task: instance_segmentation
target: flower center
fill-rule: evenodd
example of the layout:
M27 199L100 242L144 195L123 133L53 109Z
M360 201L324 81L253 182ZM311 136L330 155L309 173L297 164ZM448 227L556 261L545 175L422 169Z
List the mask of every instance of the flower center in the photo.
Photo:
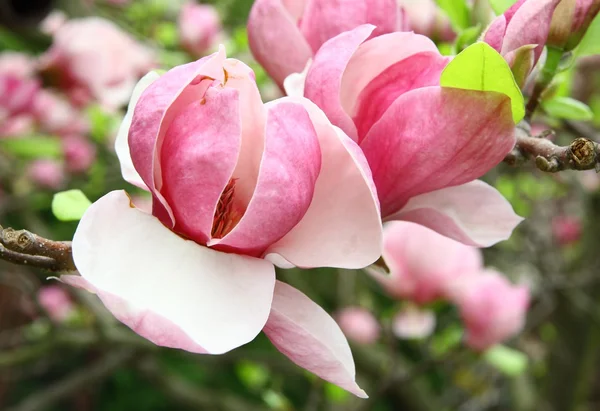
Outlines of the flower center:
M234 209L233 202L235 190L236 179L231 178L222 193L217 205L213 221L211 233L212 238L222 238L232 230L240 219L242 215Z

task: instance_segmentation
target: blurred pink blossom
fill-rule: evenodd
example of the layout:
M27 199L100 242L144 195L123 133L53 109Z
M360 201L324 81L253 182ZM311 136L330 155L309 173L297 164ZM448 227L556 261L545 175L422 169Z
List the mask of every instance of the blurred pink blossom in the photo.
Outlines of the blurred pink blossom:
M376 319L370 311L360 307L346 307L338 312L335 317L338 324L348 339L359 344L372 344L376 342L380 334L380 326Z
M0 53L0 75L11 74L20 78L33 78L36 70L36 63L34 58L26 54L18 52L5 51L5 52Z
M28 56L24 54L13 52L4 52L0 54L0 137L4 137L15 136L31 130L33 122L31 116L34 106L35 98L39 92L40 86L39 82L33 77L35 70L33 60Z
M513 285L501 274L492 270L487 270L479 276L468 278L454 284L451 300L457 305L466 328L466 344L473 349L482 351L515 335L523 329L530 298L528 287L521 285Z
M580 219L573 216L563 215L552 218L552 231L555 241L559 244L563 246L575 243L581 238L582 230L582 225Z
M32 182L38 186L44 188L54 190L60 189L64 185L66 176L62 166L59 162L47 159L40 160L36 160L29 164L28 175Z
M432 311L424 310L414 306L410 305L405 307L396 314L392 321L392 331L395 336L401 339L420 339L425 338L431 335L435 329L436 321L435 315Z
M55 285L51 285L49 286L45 286L40 289L38 293L38 300L41 306L45 309L52 320L59 322L63 322L69 318L74 312L75 307L71 299L65 290L61 286Z
M180 40L184 48L194 55L200 57L213 47L219 34L221 33L222 29L220 17L216 9L210 5L202 5L194 3L187 3L182 7L179 15L178 24Z
M83 113L71 105L69 101L62 96L55 92L47 90L41 90L35 97L33 112L37 120L40 127L44 132L61 136L65 136L75 134L85 134L89 128L88 120Z
M67 15L63 12L59 10L55 10L48 15L40 24L40 30L45 34L49 35L53 35L66 23L67 19Z
M118 108L127 102L138 79L154 65L154 56L152 51L139 43L127 33L110 21L96 17L69 20L56 31L52 46L41 58L41 67L55 78L59 86L75 96L78 103L82 103L97 100L108 110Z
M434 0L398 0L398 4L401 6L405 13L408 21L409 28L416 33L425 35L432 39L448 42L453 41L456 36L456 32L454 31L446 14L443 13Z
M63 139L63 148L67 170L73 173L81 173L87 171L93 163L96 157L96 149L94 144L80 136L69 136Z

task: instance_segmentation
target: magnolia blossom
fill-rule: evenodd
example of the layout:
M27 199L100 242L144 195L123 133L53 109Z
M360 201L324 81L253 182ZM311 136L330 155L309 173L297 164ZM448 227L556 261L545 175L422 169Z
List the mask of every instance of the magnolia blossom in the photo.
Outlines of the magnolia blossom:
M343 32L365 23L372 23L377 27L373 32L373 36L404 29L403 14L395 0L300 0L296 1L280 0L256 0L251 10L248 23L248 36L250 48L255 58L280 87L288 75L302 71L308 62L326 41Z
M200 56L207 52L214 44L217 37L222 32L220 17L216 9L212 6L193 3L188 3L182 7L179 15L178 24L180 40L184 48L194 55Z
M36 96L39 92L40 86L39 82L34 78L35 70L35 64L32 58L24 54L15 52L4 52L0 54L0 137L16 135L26 132L32 128L33 120L31 114Z
M577 46L593 20L600 10L600 0L561 0L554 13L551 24L548 39L548 45L563 48L566 50L571 50Z
M79 136L69 136L63 139L63 149L67 170L74 173L79 173L87 171L93 164L96 157L96 150L95 145L86 139Z
M436 321L435 315L432 311L420 309L412 306L405 307L395 315L392 321L392 331L397 338L404 339L422 339L431 335L435 329Z
M529 302L529 292L526 286L513 286L502 274L489 270L482 275L464 280L455 284L452 299L458 306L467 331L466 338L467 345L476 350L484 350L513 336L522 330L525 322L525 317Z
M76 109L69 101L59 94L55 92L47 90L40 90L36 95L33 105L32 112L41 130L47 133L63 136L85 134L89 129L89 124L87 119L82 112Z
M28 166L28 175L34 184L42 188L54 190L60 189L64 185L66 177L62 164L54 160L46 159L32 161Z
M397 0L402 9L405 13L406 19L411 30L419 34L423 34L433 39L438 39L444 41L453 41L456 35L452 27L448 16L443 13L434 0Z
M74 305L70 297L62 287L55 285L45 286L40 289L37 297L40 304L47 312L51 319L55 321L62 322L68 319L74 312Z
M514 127L509 99L503 94L439 87L440 75L450 59L441 55L432 41L424 36L401 32L387 34L368 40L375 28L370 25L364 25L333 38L322 46L305 75L294 75L286 79L286 91L290 94L302 94L314 102L326 113L330 120L360 145L370 165L380 201L383 220L403 220L417 222L448 236L471 245L488 246L509 237L513 229L521 220L498 191L485 183L475 180L500 162L515 144Z
M124 191L114 191L101 198L86 211L73 238L73 259L82 277L66 276L63 280L96 293L115 317L155 344L200 353L221 354L251 341L262 329L277 348L297 364L361 397L365 395L355 382L352 356L344 335L331 317L301 292L275 279L274 263L287 267L363 267L375 261L381 253L382 232L377 199L367 163L356 144L332 125L316 106L302 98L284 98L263 105L251 68L236 59L226 59L223 51L171 70L161 76L150 72L137 86L115 144L125 179L149 191L153 198L151 215L135 207Z
M577 242L581 238L582 230L581 222L579 218L571 216L558 216L552 219L552 231L554 238L559 245L568 245Z
M380 326L376 319L370 311L360 307L346 307L335 316L338 324L347 338L359 344L373 344L379 338L380 332Z
M44 70L51 73L61 87L68 91L74 101L80 104L85 104L91 100L96 100L109 109L116 109L127 102L138 79L154 65L153 53L145 47L136 42L129 34L123 31L110 21L95 17L69 20L55 31L52 47L41 58L41 65Z
M448 297L452 284L461 278L476 275L483 269L481 253L479 249L463 244L441 235L421 225L402 221L394 221L386 224L384 228L384 239L383 260L390 273L381 273L376 267L371 267L367 270L378 280L390 295L395 298L408 299L420 304L427 303L439 298Z

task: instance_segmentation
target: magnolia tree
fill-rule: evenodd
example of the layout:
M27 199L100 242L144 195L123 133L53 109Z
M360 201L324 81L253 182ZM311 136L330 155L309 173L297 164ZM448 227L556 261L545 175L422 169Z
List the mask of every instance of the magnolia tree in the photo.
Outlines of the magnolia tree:
M12 50L0 53L0 219L0 247L2 284L0 322L0 369L12 370L27 388L16 393L12 379L0 380L0 404L17 404L13 410L38 410L72 401L76 409L130 409L131 390L137 393L135 409L162 409L171 402L197 409L396 409L425 410L477 409L554 410L594 409L598 339L597 215L600 161L596 127L600 122L599 60L600 0L442 1L356 0L258 0L213 6L193 3L96 1L52 13L39 26L6 35ZM113 395L88 389L92 383L116 381L126 371L135 384L118 386ZM44 387L38 383L50 371L66 375ZM32 31L48 40L49 48L28 38ZM96 353L91 360L72 358L73 352ZM70 358L62 366L54 358Z

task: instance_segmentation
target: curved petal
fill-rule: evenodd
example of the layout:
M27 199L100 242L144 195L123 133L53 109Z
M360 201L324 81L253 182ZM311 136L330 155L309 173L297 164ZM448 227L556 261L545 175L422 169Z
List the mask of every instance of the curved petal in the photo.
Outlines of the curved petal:
M341 82L340 100L343 108L351 117L355 115L358 98L363 89L374 79L391 66L417 53L428 52L439 55L436 45L428 37L410 32L396 32L374 38L362 44L347 63Z
M131 207L129 198L124 191L112 191L90 206L80 222L73 240L73 259L81 275L100 292L117 297L126 303L123 313L115 312L134 327L141 322L143 330L152 329L151 321L143 319L150 312L165 319L176 326L196 344L211 354L223 353L251 341L263 327L269 315L275 279L274 267L268 261L232 254L220 253L179 237L164 226L156 218ZM175 341L172 337L156 335L154 340L164 338L168 341ZM115 308L111 301L107 308ZM187 346L185 341L180 348Z
M284 98L304 104L310 115L318 136L322 157L322 164L311 205L303 219L285 236L267 250L266 254L278 254L285 260L297 266L304 267L328 266L346 268L360 268L372 263L381 255L382 233L378 199L366 159L357 145L339 129L331 125L324 113L307 99Z
M506 18L503 14L494 19L483 34L481 38L499 53L501 52L507 23Z
M210 87L203 99L190 104L179 113L166 132L161 153L161 165L165 183L161 192L173 211L176 222L174 230L197 242L205 244L210 240L216 207L222 193L229 182L237 161L241 143L240 101L238 91L233 89L221 89Z
M515 140L514 127L509 98L499 93L433 87L426 87L408 92L399 97L371 129L361 145L371 168L381 203L382 215L386 217L400 210L410 198L416 195L467 182L479 177L501 162L506 154L513 148Z
M377 36L396 31L399 25L400 17L400 9L396 0L329 0L325 1L309 1L304 11L299 28L315 54L326 41L345 31L351 30L362 24L373 24L376 28L372 35Z
M386 218L386 220L398 220L411 221L426 226L446 236L469 245L481 247L487 247L509 238L513 230L523 219L514 213L511 205L496 189L482 181L476 180L465 184L434 191L411 198L407 204L398 212Z
M333 124L339 127L356 142L357 138L356 129L351 118L344 110L341 104L340 95L343 75L348 63L361 44L369 37L376 27L366 24L341 34L324 43L315 56L306 78L304 90L304 95L322 109Z
M306 79L309 70L312 63L312 59L309 59L303 71L299 73L293 73L286 77L284 81L283 86L285 92L287 96L296 97L303 97Z
M281 0L256 0L251 10L247 26L249 46L255 58L281 88L285 78L290 74L302 71L307 62L313 55L312 51L296 24L292 15L285 8Z
M343 333L335 321L320 307L298 290L277 280L270 316L263 330L276 348L296 364L324 379L337 385L362 398L367 398L366 393L355 383L355 367L350 348Z
M260 256L266 248L288 233L304 216L312 201L315 185L321 166L321 153L316 133L306 109L300 104L279 100L268 105L266 128L265 148L255 192L242 218L232 231L221 239L213 239L208 245L243 250L243 253Z
M119 128L115 142L115 150L120 163L123 178L128 182L143 189L147 190L147 187L138 173L135 169L131 157L128 141L128 136L135 107L143 91L151 84L161 76L157 72L151 71L144 76L136 85L133 91L128 107L127 112Z
M361 91L359 97L354 99L354 111L350 112L356 125L359 138L359 143L366 136L372 125L379 120L394 101L401 95L411 90L429 86L438 86L441 73L451 58L442 56L437 52L421 52L408 57L390 66L376 77Z

